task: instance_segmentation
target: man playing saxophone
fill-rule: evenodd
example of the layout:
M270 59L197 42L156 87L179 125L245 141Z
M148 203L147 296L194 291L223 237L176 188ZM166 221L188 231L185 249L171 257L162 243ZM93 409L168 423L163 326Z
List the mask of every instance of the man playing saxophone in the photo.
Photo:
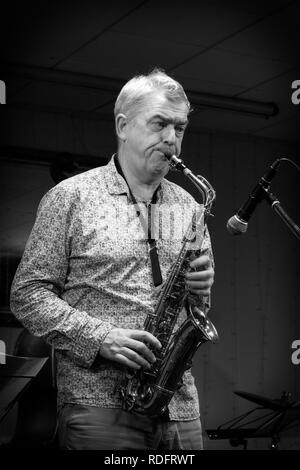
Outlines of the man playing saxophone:
M159 339L143 328L145 319L153 313L157 299L157 294L178 254L181 244L178 233L184 234L186 227L184 217L176 218L176 226L171 226L170 207L185 208L195 207L195 202L191 195L177 185L165 179L170 167L167 155L180 155L183 136L188 123L190 104L181 85L158 68L149 74L134 77L123 87L115 103L115 126L119 148L107 165L80 174L63 181L50 190L41 201L34 226L13 283L11 295L11 310L32 334L42 337L55 349L57 372L59 431L60 446L64 449L126 450L135 449L160 450L197 450L203 447L197 390L190 370L185 371L181 386L177 389L164 414L154 417L134 413L123 408L122 398L118 392L122 378L127 371L150 370L155 363L162 345ZM202 254L192 261L185 275L186 287L202 307L208 308L214 273L209 234L206 230L202 248ZM169 225L168 236L156 236L153 224L164 228L167 219ZM178 321L184 321L184 310Z

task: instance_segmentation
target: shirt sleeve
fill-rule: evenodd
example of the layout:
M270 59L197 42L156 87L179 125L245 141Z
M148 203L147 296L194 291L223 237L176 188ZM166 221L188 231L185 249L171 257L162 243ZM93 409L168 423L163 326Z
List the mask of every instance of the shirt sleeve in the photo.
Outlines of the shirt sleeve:
M68 270L68 260L70 249L70 224L75 198L74 191L68 190L61 185L57 185L45 195L39 206L35 223L25 248L23 256L14 278L11 290L11 311L17 318L32 334L43 338L53 346L71 357L75 362L84 367L90 367L94 361L106 336L113 327L110 323L101 321L85 312L72 307L60 297L63 291Z

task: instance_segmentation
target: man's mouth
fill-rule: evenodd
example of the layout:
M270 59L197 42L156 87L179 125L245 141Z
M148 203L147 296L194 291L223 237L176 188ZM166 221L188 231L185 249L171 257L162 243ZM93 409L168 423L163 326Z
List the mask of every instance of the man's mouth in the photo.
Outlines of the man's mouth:
M172 156L174 152L172 152L169 150L156 150L160 153L161 153L164 160L169 160L171 156Z

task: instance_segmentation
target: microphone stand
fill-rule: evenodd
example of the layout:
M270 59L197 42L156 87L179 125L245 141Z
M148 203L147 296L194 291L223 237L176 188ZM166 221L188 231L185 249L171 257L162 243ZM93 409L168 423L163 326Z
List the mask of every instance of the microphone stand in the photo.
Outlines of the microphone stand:
M292 233L296 236L296 238L300 239L300 229L289 216L286 212L282 207L278 198L274 195L267 189L263 187L261 187L263 191L262 192L262 198L266 200L274 210L280 217L288 227Z

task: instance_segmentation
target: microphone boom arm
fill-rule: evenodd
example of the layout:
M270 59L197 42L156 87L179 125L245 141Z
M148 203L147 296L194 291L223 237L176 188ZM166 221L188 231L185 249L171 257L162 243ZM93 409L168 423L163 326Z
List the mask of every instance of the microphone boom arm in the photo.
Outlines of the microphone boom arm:
M269 204L272 208L288 227L292 233L296 236L296 238L300 239L300 229L282 207L278 198L269 191L267 189L263 188L264 194L263 192L263 197Z
M296 237L300 240L300 229L282 207L277 197L270 192L270 183L276 174L279 164L283 161L287 161L295 166L300 172L300 168L293 161L288 158L283 157L277 159L270 167L264 176L260 180L251 193L247 200L234 216L229 219L227 223L227 228L230 233L234 235L244 234L247 230L248 222L250 218L257 206L262 200L266 200L272 208L280 217Z

